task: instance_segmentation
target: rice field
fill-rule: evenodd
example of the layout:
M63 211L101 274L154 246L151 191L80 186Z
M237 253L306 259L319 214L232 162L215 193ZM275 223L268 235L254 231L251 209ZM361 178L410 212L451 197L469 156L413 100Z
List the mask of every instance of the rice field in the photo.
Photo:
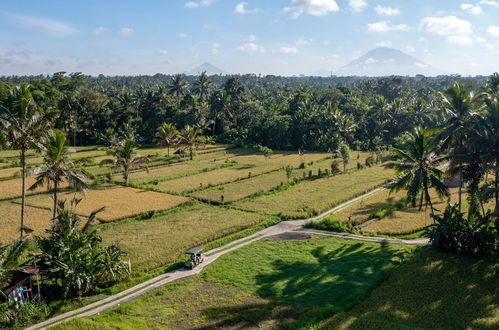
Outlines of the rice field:
M20 177L15 179L7 180L0 181L0 200L4 200L17 198L21 197L21 192L22 180ZM40 187L32 191L27 190L25 195L31 195L43 193L49 191L48 187ZM36 182L35 177L28 177L26 180L26 189L27 189ZM67 188L67 184L63 184L65 185L61 185L61 188Z
M434 223L431 214L430 208L425 209L423 205L423 210L419 212L419 206L414 207L408 206L405 208L394 211L392 215L386 217L380 220L371 222L361 229L363 232L369 234L374 234L397 235L410 234L421 230L427 226ZM447 204L447 200L442 200L437 196L435 192L431 192L433 204L437 214L444 210ZM458 188L452 188L450 201L456 203L458 200ZM493 210L492 202L490 205L486 205L485 208ZM467 195L463 194L463 200L466 201ZM466 208L467 203L465 202L463 206ZM405 195L403 191L401 196Z
M295 168L289 180L285 170L276 171L247 179L226 184L194 192L191 196L205 200L216 202L220 202L223 194L225 203L231 203L261 193L269 191L296 178L300 179L308 175L309 171L312 171L313 175L317 175L318 171L330 170L332 160L319 160L303 169ZM347 170L357 166L357 161L363 164L369 153L361 153L360 158L350 162L347 167Z
M237 165L225 168L181 178L162 182L157 185L158 189L180 193L185 193L209 187L223 184L256 176L273 171L278 170L287 165L298 166L303 158L307 162L317 161L328 156L323 153L308 154L301 158L298 154L275 154L270 159L266 159L263 155L258 155L240 156L235 159L238 163Z
M194 246L202 245L208 242L241 230L264 221L266 217L253 213L249 213L201 204L197 204L146 220L125 221L101 226L101 235L106 244L116 243L131 257L133 272L141 272L154 269L175 262L185 251Z
M2 201L0 204L0 245L4 245L9 243L13 240L18 239L20 234L19 230L20 226L20 205L9 201ZM27 206L25 210L25 226L33 230L32 235L40 235L44 234L45 230L50 227L52 216L52 214L49 210L32 207Z
M191 200L188 198L149 191L127 187L106 185L87 191L85 195L81 196L82 200L77 208L77 213L87 217L92 212L102 207L106 207L104 211L98 214L97 218L102 222L110 222L140 215L150 211L164 211L181 205ZM37 195L27 199L26 203L31 206L50 209L52 204L51 196L45 195ZM73 192L60 193L59 198L70 202L74 196Z
M21 176L21 168L19 167L11 167L13 168L0 169L0 180L5 179Z
M393 177L393 171L380 166L376 166L351 173L331 177L318 179L310 181L304 181L286 190L271 194L248 199L231 204L234 208L251 211L255 211L284 216L290 218L306 218L312 215L316 215L354 197L362 194L382 185Z

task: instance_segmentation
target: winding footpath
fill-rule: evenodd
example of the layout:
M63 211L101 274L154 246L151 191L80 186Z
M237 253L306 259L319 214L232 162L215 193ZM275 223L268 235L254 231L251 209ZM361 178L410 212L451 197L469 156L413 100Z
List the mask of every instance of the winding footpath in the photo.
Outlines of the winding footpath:
M318 220L332 213L337 212L378 192L385 188L379 188L360 196L339 205L315 217L303 220L288 221L284 221L243 238L231 242L223 246L211 250L205 253L203 263L192 270L182 268L163 274L118 293L80 308L61 314L47 320L26 328L27 330L36 329L45 329L76 318L86 317L98 314L109 309L116 307L141 295L149 291L169 283L195 275L199 273L207 266L223 255L266 237L282 234L293 231L299 231L305 233L363 241L396 244L406 244L415 245L428 244L428 240L424 238L420 239L408 240L379 237L373 237L351 234L329 233L327 232L304 230L303 225L309 222Z

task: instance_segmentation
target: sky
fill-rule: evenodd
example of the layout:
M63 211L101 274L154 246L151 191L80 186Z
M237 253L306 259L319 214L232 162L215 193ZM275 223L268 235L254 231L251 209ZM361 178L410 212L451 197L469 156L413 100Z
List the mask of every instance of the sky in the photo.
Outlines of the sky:
M319 71L335 71L373 48L384 46L396 48L435 68L463 75L490 74L499 70L499 0L244 0L193 0L93 0L77 1L55 0L0 1L0 75L47 74L62 71L98 75L130 75L164 73L170 74L188 71L206 62L210 63L229 73L247 73L285 75L313 74Z

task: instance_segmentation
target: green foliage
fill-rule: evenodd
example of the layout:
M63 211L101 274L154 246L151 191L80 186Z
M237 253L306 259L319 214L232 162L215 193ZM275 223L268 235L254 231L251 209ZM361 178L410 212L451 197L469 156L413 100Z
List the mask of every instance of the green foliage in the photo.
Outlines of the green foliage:
M350 158L350 149L347 144L342 144L340 148L340 152L342 159L344 170L345 172L346 170L346 166L348 165Z
M340 173L341 173L339 162L337 160L333 160L331 163L330 168L331 166L331 173L332 175L336 175Z
M318 221L314 221L306 223L305 227L308 228L327 231L338 232L348 232L352 229L352 225L350 223L344 222L340 220L329 217L326 217Z
M270 158L273 153L273 150L268 147L260 145L259 144L258 149L266 158Z
M26 327L32 324L45 319L50 316L50 311L46 304L42 301L38 300L33 302L28 302L16 308L9 308L7 304L0 304L0 329L21 329Z
M491 214L482 215L478 213L470 214L466 217L460 210L458 205L450 205L449 203L442 215L431 215L436 223L427 228L428 236L433 246L441 250L467 254L490 259L495 261L499 260L499 236L497 222L495 224Z
M293 174L294 167L290 165L286 165L284 168L286 173L286 178L287 176L288 182L290 180Z
M65 208L64 202L59 202L57 215L53 228L47 231L48 236L39 239L38 243L41 251L42 262L48 266L48 277L61 286L64 297L71 295L81 296L93 290L97 285L120 279L128 274L128 266L122 259L125 254L116 246L101 247L101 239L91 227L95 221L98 213L105 208L94 211L83 226L79 226L80 219L74 211L79 201L73 200L70 210Z
M382 219L393 214L394 211L399 210L403 208L407 205L407 199L403 198L395 203L386 207L379 209L374 212L373 216L378 219Z

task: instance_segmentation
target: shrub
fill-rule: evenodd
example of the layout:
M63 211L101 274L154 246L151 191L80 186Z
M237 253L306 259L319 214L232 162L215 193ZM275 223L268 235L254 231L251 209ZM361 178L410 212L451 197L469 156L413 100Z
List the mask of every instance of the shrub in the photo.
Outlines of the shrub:
M348 232L351 230L352 226L350 223L344 222L340 220L331 218L332 217L326 217L322 219L321 220L317 221L310 222L305 225L306 228L329 231L338 232Z
M379 209L374 212L374 217L380 219L382 219L393 214L394 211L402 209L407 204L407 200L403 197L402 199L395 203L395 204L387 206L387 207Z
M333 160L331 163L331 174L334 175L341 173L340 166L339 167L339 162L337 160Z
M498 233L497 226L494 222L491 213L485 215L477 214L469 214L467 218L459 209L458 205L449 204L441 215L431 215L436 223L427 227L427 233L432 245L438 249L451 252L460 253L486 258L495 261L499 259Z
M18 329L23 328L38 321L45 319L49 316L49 310L46 304L42 301L38 300L33 302L28 302L22 305L17 308L9 308L7 303L0 304L0 329Z

